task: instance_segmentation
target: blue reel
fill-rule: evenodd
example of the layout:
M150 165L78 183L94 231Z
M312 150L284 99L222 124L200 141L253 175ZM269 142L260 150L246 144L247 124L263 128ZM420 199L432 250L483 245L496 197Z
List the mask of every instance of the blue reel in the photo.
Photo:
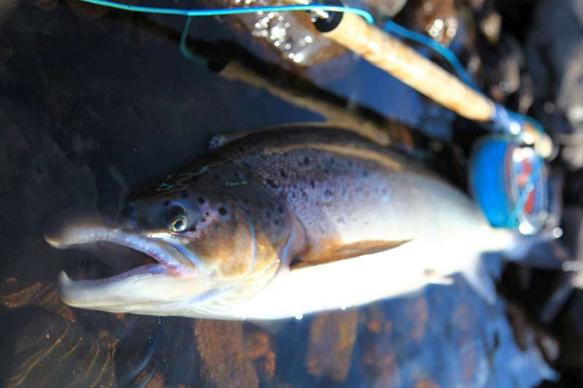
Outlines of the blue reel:
M470 186L475 198L490 224L494 227L518 229L520 233L529 235L538 232L544 225L548 216L548 178L543 158L530 147L519 146L502 136L485 137L478 142L474 148L470 168Z

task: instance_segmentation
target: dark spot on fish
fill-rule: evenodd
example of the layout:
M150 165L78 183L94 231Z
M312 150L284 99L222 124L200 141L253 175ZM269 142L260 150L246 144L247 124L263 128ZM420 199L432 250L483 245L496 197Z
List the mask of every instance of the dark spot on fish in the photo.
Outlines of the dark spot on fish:
M303 165L309 165L310 161L311 160L307 157L304 157L303 161L302 162Z
M251 167L249 163L245 162L242 163L242 164L246 169L250 169Z
M271 217L271 213L270 211L266 211L265 216L266 214L267 219L270 219Z
M165 202L164 200L164 205L167 206L170 204L170 200L166 200Z
M330 158L330 164L335 164L335 159L334 158Z
M218 211L221 216L225 216L227 213L227 211L224 207L220 207L218 210Z
M284 208L281 206L279 206L278 209L277 209L280 214L283 214L284 212Z
M316 185L314 180L310 180L310 181L309 183L312 189L315 189Z
M280 171L280 176L283 178L287 178L287 176L286 172L282 169Z
M211 214L209 212L205 212L205 216L207 217Z
M204 217L202 217L201 220L202 223L206 223L206 218Z
M188 198L188 192L186 190L182 190L181 193L182 197L184 198Z
M272 188L276 188L276 185L274 181L270 179L267 179L266 181L268 185L272 187Z
M274 225L278 226L279 224L280 226L280 221L276 219L275 221L274 219Z
M367 177L369 176L369 172L365 170L362 171L362 176L366 178Z
M202 197L198 197L198 203L202 205L203 204L205 203L205 199Z
M301 190L300 188L300 192L303 197L307 197L307 195L306 191L302 188Z
M191 226L188 230L188 231L195 232L197 231L196 225Z
M331 197L333 195L331 190L330 189L326 189L324 193L325 195Z
M240 173L236 171L235 171L233 175L235 175L233 176L239 178L240 177Z

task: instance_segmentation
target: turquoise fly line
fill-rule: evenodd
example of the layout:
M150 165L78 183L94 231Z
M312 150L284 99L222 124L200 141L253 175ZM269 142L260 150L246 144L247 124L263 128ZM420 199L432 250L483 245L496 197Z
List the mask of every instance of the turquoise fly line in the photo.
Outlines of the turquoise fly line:
M245 14L264 12L314 11L341 12L347 12L355 14L361 17L370 24L374 24L374 17L367 11L359 8L343 6L320 4L292 5L262 6L227 8L203 9L185 9L161 7L142 6L127 4L106 0L80 0L84 2L105 7L133 12L155 14L174 15L191 17L198 16L215 16Z

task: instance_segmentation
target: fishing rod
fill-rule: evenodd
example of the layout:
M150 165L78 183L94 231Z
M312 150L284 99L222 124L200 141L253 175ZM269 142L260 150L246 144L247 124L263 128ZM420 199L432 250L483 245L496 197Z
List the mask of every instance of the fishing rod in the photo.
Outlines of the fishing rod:
M545 161L555 155L556 147L538 122L495 103L477 89L453 53L438 43L389 21L385 26L384 30L374 25L374 18L367 10L347 6L336 0L327 4L302 4L240 7L216 9L184 9L140 6L105 0L80 0L89 3L134 12L188 16L187 23L195 16L213 16L263 12L305 11L311 14L314 25L323 35L360 56L375 66L413 88L430 99L461 116L487 126L494 134L479 141L474 149L470 167L470 186L476 200L492 226L517 229L524 234L534 234L544 226L548 216L549 201L548 182ZM434 50L450 63L457 73L457 77L447 71L406 45L398 37L415 40Z
M546 158L553 155L554 147L550 137L533 121L507 110L484 95L403 43L377 27L366 22L363 18L353 14L333 12L325 20L319 15L314 23L315 27L325 36L362 57L372 64L408 85L435 102L468 119L484 123L490 123L511 135L516 137L523 143L534 147L538 154Z

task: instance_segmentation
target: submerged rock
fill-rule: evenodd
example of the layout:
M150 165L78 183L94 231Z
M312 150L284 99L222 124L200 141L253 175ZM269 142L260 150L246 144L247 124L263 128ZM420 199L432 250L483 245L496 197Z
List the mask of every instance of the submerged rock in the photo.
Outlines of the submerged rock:
M576 0L559 1L543 0L538 5L533 18L527 40L528 66L534 80L535 90L535 114L539 115L548 130L552 131L565 147L564 158L572 167L583 167L583 6L583 2Z
M407 3L407 7L403 12L403 20L408 27L423 33L427 35L443 45L448 46L454 39L458 33L459 17L454 0L412 0Z
M337 44L321 35L312 24L309 13L304 12L259 12L251 14L244 14L228 16L219 20L231 27L247 40L251 37L251 45L254 51L262 53L266 57L272 59L289 68L299 69L327 61L345 53L346 50ZM258 7L270 5L286 5L286 3L277 3L267 0L212 0L211 6L232 8L241 7Z
M375 13L380 15L382 17L393 17L399 13L407 4L407 0L363 0L363 3Z
M348 374L351 365L353 349L357 334L358 319L359 315L357 310L329 312L315 317L310 326L310 333L307 353L306 356L306 367L309 374L318 378L327 377L335 381L343 381Z
M259 383L257 374L245 346L243 327L241 322L198 320L194 322L194 334L196 339L198 351L202 362L202 378L213 386L222 387L257 387Z

